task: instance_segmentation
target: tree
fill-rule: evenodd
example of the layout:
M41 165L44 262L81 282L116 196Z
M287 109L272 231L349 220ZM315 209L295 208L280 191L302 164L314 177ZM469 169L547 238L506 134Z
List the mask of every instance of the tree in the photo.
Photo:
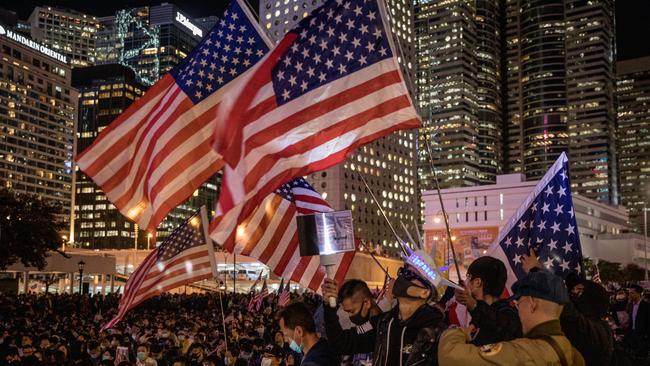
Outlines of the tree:
M621 264L617 262L611 262L604 260L600 259L598 262L598 267L600 274L601 280L606 283L607 282L623 282L625 278L623 273L621 270Z
M41 199L36 195L19 194L7 189L3 188L0 191L0 269L5 269L9 266L19 261L25 266L43 269L47 262L48 251L60 252L58 248L62 243L60 232L64 228L64 224L59 218L62 212L60 206Z
M626 281L636 282L644 280L645 274L645 269L635 264L631 263L631 264L626 265L623 270L624 276Z

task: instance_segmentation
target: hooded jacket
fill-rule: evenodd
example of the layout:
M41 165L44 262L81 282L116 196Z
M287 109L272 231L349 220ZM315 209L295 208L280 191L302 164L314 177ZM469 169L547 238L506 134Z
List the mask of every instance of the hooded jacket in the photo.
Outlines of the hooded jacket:
M340 355L374 352L373 366L403 366L432 365L437 364L437 342L441 333L446 328L443 313L437 308L425 303L408 319L402 322L399 318L399 311L398 306L389 311L371 318L369 322L361 326L344 331L339 324L335 309L325 307L326 331L330 344Z

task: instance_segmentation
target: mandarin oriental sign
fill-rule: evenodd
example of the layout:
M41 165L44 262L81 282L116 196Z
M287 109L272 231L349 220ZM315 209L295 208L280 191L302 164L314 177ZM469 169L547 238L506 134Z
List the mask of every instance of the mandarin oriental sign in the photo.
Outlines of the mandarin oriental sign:
M203 32L199 27L194 24L184 15L179 12L176 12L176 16L175 20L187 28L196 36L203 37Z
M67 57L45 46L22 35L16 33L1 26L0 27L0 34L26 46L57 60L64 63L67 63Z

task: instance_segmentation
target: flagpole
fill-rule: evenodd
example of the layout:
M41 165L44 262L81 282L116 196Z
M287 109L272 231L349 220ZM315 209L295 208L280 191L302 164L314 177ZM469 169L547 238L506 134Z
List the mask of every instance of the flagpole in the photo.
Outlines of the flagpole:
M437 194L441 208L447 233L448 243L451 249L451 253L453 257L454 263L458 278L459 283L462 281L458 263L457 263L455 250L452 241L452 236L449 224L447 212L446 212L437 176L437 173L434 166L432 153L428 135L425 132L425 142L427 147L427 151L429 156L429 163L433 174L433 178L435 183ZM430 119L431 121L431 109L430 112Z
M394 228L388 219L381 205L376 198L372 190L369 186L364 177L363 174L359 173L359 175L361 178L366 188L369 192L370 193L373 200L379 209L381 213L388 225L390 229L394 235L397 239L399 244L400 244L400 248L405 255L407 255L408 254L402 246L404 244L401 238L399 237Z
M237 293L236 292L236 279L237 275L236 266L236 254L233 249L233 294Z
M223 305L221 290L219 287L218 278L218 272L213 243L209 235L208 230L209 224L207 214L207 210L204 204L200 209L200 213L205 242L208 250L210 263L214 281L217 286L217 290L219 294L219 299L221 311L223 325L225 346L226 352L228 351L227 342L227 337L225 319L225 315Z
M365 249L374 261L381 269L385 274L387 276L391 279L392 279L388 272L381 264L378 260L365 244L366 243L362 240L359 240L360 243Z

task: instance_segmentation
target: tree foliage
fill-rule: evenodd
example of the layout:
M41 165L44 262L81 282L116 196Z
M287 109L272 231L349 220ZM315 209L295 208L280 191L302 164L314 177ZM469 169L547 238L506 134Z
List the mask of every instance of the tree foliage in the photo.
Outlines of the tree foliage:
M621 263L608 261L600 259L598 262L598 267L601 279L604 282L636 282L644 280L645 270L636 264L629 264L624 267L622 267ZM592 272L592 277L595 270L595 266Z
M64 223L59 218L62 212L61 207L41 199L37 196L24 194L18 194L11 190L1 188L0 193L0 269L5 269L9 266L19 261L24 265L31 267L44 268L47 262L48 252L57 251L62 242L61 231L64 227Z

